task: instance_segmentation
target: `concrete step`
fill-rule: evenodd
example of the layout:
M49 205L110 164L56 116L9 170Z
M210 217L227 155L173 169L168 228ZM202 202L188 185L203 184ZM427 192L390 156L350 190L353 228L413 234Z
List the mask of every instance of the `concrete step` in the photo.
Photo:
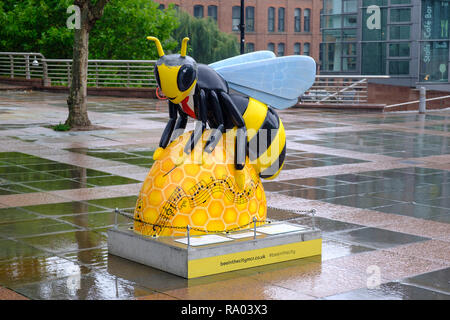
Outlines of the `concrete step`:
M0 84L0 91L17 91L28 90L32 90L32 87L27 86L23 86L9 85Z

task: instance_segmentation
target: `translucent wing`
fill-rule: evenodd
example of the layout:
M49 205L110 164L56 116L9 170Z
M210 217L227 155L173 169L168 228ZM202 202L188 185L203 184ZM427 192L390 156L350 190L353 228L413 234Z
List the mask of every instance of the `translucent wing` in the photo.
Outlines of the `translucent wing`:
M217 64L216 67L212 66L228 83L230 88L279 109L284 109L296 104L300 96L311 87L314 82L316 73L316 65L314 59L308 56L294 55L296 56L274 57L265 59L253 60L239 60L244 62L233 64ZM231 58L238 59L239 57Z
M240 55L223 60L209 64L210 67L216 70L223 67L228 66L236 65L238 64L267 59L276 57L274 53L271 51L261 50L263 51L258 51Z

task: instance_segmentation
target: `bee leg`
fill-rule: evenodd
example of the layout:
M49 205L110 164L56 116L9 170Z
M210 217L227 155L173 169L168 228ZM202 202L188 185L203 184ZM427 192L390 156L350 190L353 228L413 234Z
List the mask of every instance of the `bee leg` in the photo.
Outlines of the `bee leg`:
M236 133L235 156L235 169L236 167L235 179L237 184L240 189L244 188L246 179L244 169L245 165L246 153L246 145L247 141L246 130L245 125L244 127L238 128Z
M246 159L247 137L247 133L244 120L241 114L229 95L225 92L221 91L220 94L222 99L222 103L226 106L234 125L237 127L236 139L235 148L235 156L236 182L241 189L243 189L245 182L245 175L243 171L245 164Z
M219 125L212 131L209 137L207 142L206 142L204 150L208 153L212 153L214 150L222 135L225 131L224 122L222 111L220 105L219 99L217 95L214 91L210 91L208 97L209 102L209 106L213 113L216 121Z
M177 118L177 109L176 105L171 102L169 102L169 120L164 130L160 140L159 147L154 153L153 155L153 159L158 161L161 157L163 151L167 146L169 144L170 138L174 129Z
M174 141L175 140L180 136L182 135L185 129L187 124L188 118L187 114L182 111L181 108L178 108L178 112L180 117L177 120L175 126L170 142Z
M186 158L194 149L196 145L201 138L203 133L206 128L207 115L206 110L206 96L204 90L201 89L199 92L199 117L200 121L196 121L194 130L185 146L183 156L178 160L179 164L183 163Z

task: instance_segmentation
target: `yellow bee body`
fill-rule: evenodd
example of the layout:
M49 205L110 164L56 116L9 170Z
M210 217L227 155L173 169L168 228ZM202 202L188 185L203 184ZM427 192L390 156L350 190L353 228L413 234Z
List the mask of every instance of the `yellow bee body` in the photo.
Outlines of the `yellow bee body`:
M286 137L283 123L274 110L263 103L250 97L247 106L243 116L247 130L248 148L249 160L261 178L268 179L274 179L280 172L284 163L286 151Z

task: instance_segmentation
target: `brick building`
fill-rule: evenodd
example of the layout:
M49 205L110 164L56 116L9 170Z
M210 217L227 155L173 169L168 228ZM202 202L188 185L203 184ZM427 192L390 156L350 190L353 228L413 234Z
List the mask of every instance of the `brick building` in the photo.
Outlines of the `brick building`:
M245 37L246 51L269 50L275 52L278 56L298 54L311 55L319 64L319 49L321 40L320 25L320 17L323 1L315 0L245 0L245 14L246 32ZM240 34L239 28L240 18L240 0L155 0L165 7L171 2L198 18L210 16L216 20L221 31L236 34L239 40Z

